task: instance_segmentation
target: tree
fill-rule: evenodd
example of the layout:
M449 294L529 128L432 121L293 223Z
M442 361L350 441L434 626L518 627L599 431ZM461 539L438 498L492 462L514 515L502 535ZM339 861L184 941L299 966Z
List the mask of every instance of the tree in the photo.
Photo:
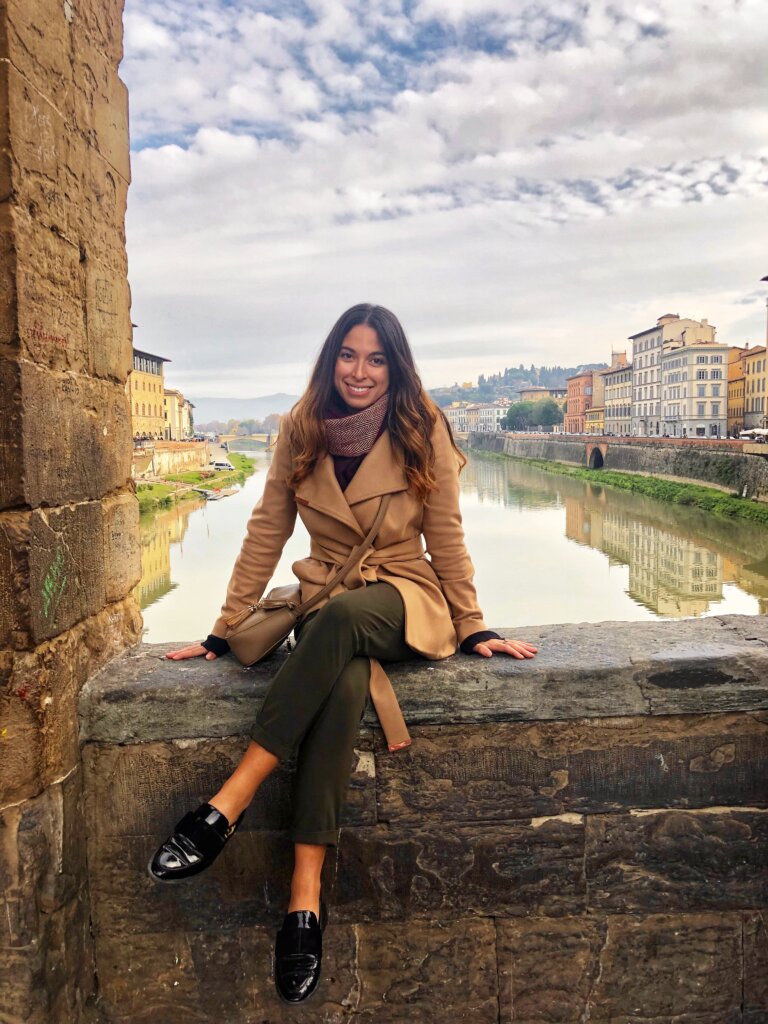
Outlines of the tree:
M276 433L278 429L280 419L280 415L275 413L271 413L263 420L262 427L264 432L271 434Z
M563 411L559 404L551 398L548 398L536 403L539 407L538 414L539 414L538 425L545 426L552 426L563 422L564 416Z
M508 430L526 430L538 427L550 426L563 421L563 412L559 405L551 398L538 401L526 401L515 403L509 407L506 415L502 421L502 428Z

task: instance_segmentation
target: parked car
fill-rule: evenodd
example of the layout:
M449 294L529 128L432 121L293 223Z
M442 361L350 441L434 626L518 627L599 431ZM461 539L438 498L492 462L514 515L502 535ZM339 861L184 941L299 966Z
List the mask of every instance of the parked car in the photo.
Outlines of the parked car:
M213 468L219 470L228 470L233 471L235 467L227 460L216 460L209 464Z

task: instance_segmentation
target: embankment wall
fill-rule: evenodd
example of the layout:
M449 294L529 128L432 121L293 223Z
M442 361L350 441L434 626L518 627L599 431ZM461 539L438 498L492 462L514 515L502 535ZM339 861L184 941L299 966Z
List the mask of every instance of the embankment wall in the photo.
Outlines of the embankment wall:
M768 501L768 455L746 453L738 442L700 442L695 439L681 439L675 442L665 439L637 438L613 438L590 435L526 435L474 432L468 435L468 446L473 449L495 452L513 457L541 459L586 467L590 464L590 455L596 448L603 468L613 470L638 473L711 486L763 501Z

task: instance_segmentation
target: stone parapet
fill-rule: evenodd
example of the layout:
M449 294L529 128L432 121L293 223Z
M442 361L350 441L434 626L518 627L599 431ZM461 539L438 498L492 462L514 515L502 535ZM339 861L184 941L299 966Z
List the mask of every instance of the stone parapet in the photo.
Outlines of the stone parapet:
M642 1020L656 1024L757 1024L768 1016L768 953L763 920L768 894L768 618L731 616L678 622L546 626L524 632L541 650L534 662L464 657L389 666L414 743L396 755L389 752L369 708L361 724L338 848L327 858L325 888L331 911L320 997L299 1012L277 1003L270 977L270 948L287 899L292 852L287 836L292 765L284 764L265 782L237 835L210 871L184 886L156 886L146 875L146 861L183 812L208 796L232 770L248 742L247 731L283 653L249 671L227 659L168 662L165 647L141 645L124 653L86 684L80 700L92 913L102 1013L108 1023L226 1019L229 1023L300 1020L603 1022Z

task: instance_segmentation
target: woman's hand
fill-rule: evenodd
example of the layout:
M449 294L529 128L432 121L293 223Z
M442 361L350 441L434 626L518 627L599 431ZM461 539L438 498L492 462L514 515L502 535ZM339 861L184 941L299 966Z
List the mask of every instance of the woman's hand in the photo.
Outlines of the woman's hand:
M494 653L505 653L519 659L534 658L538 648L529 643L521 641L500 639L490 639L474 645L473 651L485 657L492 657Z
M176 651L166 653L165 658L171 660L181 660L205 655L206 660L215 660L217 655L209 651L198 642Z

